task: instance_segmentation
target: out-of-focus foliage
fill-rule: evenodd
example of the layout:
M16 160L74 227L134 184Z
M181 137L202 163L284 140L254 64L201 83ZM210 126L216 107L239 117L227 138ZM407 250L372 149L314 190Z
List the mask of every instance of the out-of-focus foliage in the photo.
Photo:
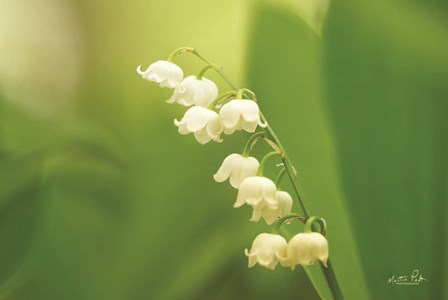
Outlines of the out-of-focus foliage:
M390 4L387 0L363 5L353 0L334 3L321 41L316 39L291 13L277 11L271 6L264 6L260 10L253 43L254 54L248 73L270 119L280 120L272 125L281 130L280 134L299 165L304 190L313 213L326 216L331 232L329 236L335 267L345 295L350 299L365 299L369 296L375 299L445 299L447 294L447 186L448 178L446 122L448 87L447 80L448 26L431 8ZM386 281L393 276L410 275L416 268L428 281L418 286L393 286ZM354 232L356 245L349 242L350 232ZM349 220L340 219L347 211ZM373 26L373 20L383 21ZM282 56L275 53L281 47Z
M301 268L294 272L280 267L274 272L260 268L248 269L243 251L258 233L269 230L268 226L249 222L250 208L232 209L236 193L228 184L216 184L211 177L227 154L241 150L248 135L226 136L223 144L200 145L190 136L179 136L171 120L181 117L185 108L164 103L171 93L139 78L134 69L165 57L178 46L194 46L213 61L222 65L230 77L256 91L262 108L281 138L298 169L310 211L328 219L330 253L346 299L442 299L447 297L447 146L446 136L448 52L445 2L416 3L377 1L368 3L346 0L332 3L320 39L296 6L284 6L292 1L132 1L39 1L30 6L23 0L0 0L0 25L0 165L0 299L261 299L288 298L319 299L317 292ZM428 281L417 287L386 286L388 277L407 274L418 268ZM183 56L176 61L189 73L196 73L203 65L193 57ZM314 283L323 297L331 298L317 267L310 268ZM212 71L206 76L218 82L222 92L229 89ZM259 157L265 149L256 150Z
M299 174L311 215L324 216L329 225L328 237L332 259L336 272L342 269L345 271L337 273L344 295L349 299L368 299L368 294L365 282L366 278L362 270L354 239L349 216L346 210L340 185L334 145L330 137L323 98L324 79L322 70L323 64L320 38L307 26L292 14L287 14L269 5L262 5L257 11L256 25L252 45L253 49L258 49L251 57L249 71L251 84L257 92L262 108L271 122L271 126L278 129L278 133L286 145L287 150L297 164ZM309 268L326 300L331 297L318 265ZM282 44L282 55L277 55L275 49ZM259 65L259 61L266 62Z

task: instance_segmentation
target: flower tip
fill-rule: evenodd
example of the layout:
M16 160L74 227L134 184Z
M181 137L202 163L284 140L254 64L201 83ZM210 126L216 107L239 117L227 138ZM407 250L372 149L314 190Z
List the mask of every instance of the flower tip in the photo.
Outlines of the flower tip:
M260 127L265 128L268 126L268 122L266 120L264 123L260 121L258 124Z
M139 65L136 70L139 75L143 75L144 73L141 69L141 65Z
M268 220L265 219L266 224L268 225L272 225L276 219L271 219L273 220L267 219Z
M244 205L244 201L243 203L237 201L237 203L236 201L233 205L234 208L239 208Z

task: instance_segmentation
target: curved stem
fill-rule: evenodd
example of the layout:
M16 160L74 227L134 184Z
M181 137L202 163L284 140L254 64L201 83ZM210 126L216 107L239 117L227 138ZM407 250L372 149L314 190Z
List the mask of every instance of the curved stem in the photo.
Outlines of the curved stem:
M281 158L298 200L302 210L306 218L309 218L309 214L305 206L304 202L304 198L299 184L298 179L297 173L290 160L286 152L279 139L272 128L266 120L265 116L264 116L260 110L260 118L268 125L263 129L272 139L277 145L283 154ZM339 300L343 298L338 282L331 263L330 259L328 259L326 269L321 263L321 269L324 274L329 287L335 300ZM237 91L241 89L229 79L225 73L221 69L214 66L214 69L231 88ZM194 49L191 52L207 64L212 65L209 61Z
M210 65L212 65L214 70L220 75L227 84L235 90L237 91L241 89L240 88L230 80L227 76L222 70L222 69L216 66L215 66L199 53L197 50L194 49L190 52L195 55L207 64Z
M295 219L299 220L303 223L305 223L306 219L304 216L297 214L293 213L282 217L276 220L274 224L272 229L272 233L277 233L280 231L280 227L286 222L290 220Z
M208 107L209 109L213 110L218 103L222 101L227 99L236 95L236 92L234 91L229 91L220 95L209 104Z
M194 48L190 47L180 47L172 52L167 59L168 62L173 62L174 58L179 55L181 55L187 53L194 53Z
M313 223L318 222L320 227L320 233L324 236L326 236L326 223L325 219L316 216L312 216L306 220L306 223L304 228L304 232L309 233L315 231L316 231L316 227Z
M265 155L261 161L259 167L257 174L257 176L263 176L264 167L268 159L273 156L278 156L278 152L277 154L276 150Z
M247 142L242 154L243 157L247 157L249 156L252 149L258 141L260 139L264 137L265 135L265 134L262 130L261 132L257 132L252 135Z
M278 189L284 176L286 172L286 169L284 168L282 168L278 175L275 183Z
M257 101L256 100L256 96L254 92L246 88L243 88L239 90L237 95L237 99L243 99L244 94L249 95L251 100Z
M200 70L200 71L196 77L196 79L201 80L199 79L203 79L202 78L207 71L214 68L214 66L210 65L208 65L206 66Z

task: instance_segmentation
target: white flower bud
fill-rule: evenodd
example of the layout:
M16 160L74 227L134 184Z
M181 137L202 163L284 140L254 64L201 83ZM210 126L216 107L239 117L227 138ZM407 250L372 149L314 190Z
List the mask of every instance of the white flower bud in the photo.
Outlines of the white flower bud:
M164 60L159 60L150 65L145 71L141 71L141 66L138 66L137 73L141 75L144 79L155 82L160 84L160 87L164 87L173 88L177 87L183 78L183 72L181 68L175 64Z
M262 123L260 117L260 113L259 108L256 102L251 100L242 100L234 99L227 103L221 108L220 113L221 120L223 125L223 129L225 134L232 134L236 130L244 130L248 132L254 132L258 124L261 127L266 127L267 124Z
M194 104L200 106L207 107L213 100L217 98L218 94L218 88L214 82L204 77L200 79L197 79L196 76L188 76L177 86L171 98L166 102L171 103L177 102L182 105L186 106L190 106Z
M223 182L229 178L229 182L234 188L238 188L243 180L249 177L256 175L259 167L259 163L257 159L253 157L245 157L239 154L234 153L225 158L221 166L217 172L214 176L215 181L219 182Z
M289 241L287 251L287 255L286 259L282 261L282 265L289 266L294 269L296 265L300 264L303 265L310 265L314 264L318 259L326 266L329 254L328 245L327 239L321 234L316 232L310 232L308 233L301 233L297 234Z
M277 209L278 205L278 202L275 196L276 196L277 189L275 183L271 180L265 177L259 176L251 176L243 180L239 187L237 199L234 205L235 208L241 207L242 205L247 204L251 206L256 210L260 210L266 206L272 209Z
M183 117L180 121L174 119L174 123L178 128L178 132L183 135L194 133L196 140L201 144L205 144L212 140L217 142L221 142L222 140L220 136L222 129L218 114L212 110L199 106L194 106L188 109Z
M277 263L282 260L286 257L287 245L287 241L281 236L276 234L260 233L255 239L252 244L251 250L245 249L245 255L248 256L248 266L249 268L253 267L257 263L262 266L272 270L276 267Z
M262 216L268 225L270 225L278 218L291 214L291 212L293 201L291 196L287 192L283 191L277 191L275 197L278 203L278 207L275 209L269 208L268 206L264 206L261 210L254 209L251 221L258 221Z

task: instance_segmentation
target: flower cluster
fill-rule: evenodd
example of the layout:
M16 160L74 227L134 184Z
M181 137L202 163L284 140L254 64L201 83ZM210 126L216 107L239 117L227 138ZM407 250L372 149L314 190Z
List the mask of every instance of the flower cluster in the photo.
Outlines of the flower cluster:
M308 233L299 233L292 237L289 243L282 236L277 234L261 233L254 239L250 252L246 248L245 253L249 260L248 266L251 267L258 263L260 265L269 269L274 269L279 261L282 266L294 268L298 265L312 265L319 259L326 267L329 254L328 247L328 243L326 239L321 233L314 232Z
M211 141L222 142L221 134L230 135L237 131L245 131L253 134L249 139L242 153L233 153L226 157L213 177L216 182L223 182L228 180L231 186L237 190L236 200L233 206L237 208L247 205L252 208L251 221L258 221L262 218L269 226L275 223L273 232L277 231L280 226L287 221L298 218L296 214L291 214L293 199L289 193L280 189L279 186L284 173L288 172L291 178L291 166L287 167L285 154L273 133L269 134L269 129L256 101L255 93L247 89L239 89L232 85L232 90L219 95L217 85L212 81L203 76L207 70L213 69L221 75L218 69L207 61L191 48L181 48L172 53L167 60L160 60L152 64L143 72L140 65L136 70L144 79L158 83L162 87L166 87L174 89L172 96L166 101L189 107L182 118L173 120L180 134L185 135L192 133L197 141L201 144L205 144ZM246 249L245 253L249 258L249 267L259 264L273 270L279 261L284 266L293 268L297 265L310 265L319 260L326 266L328 255L328 244L325 235L324 220L316 217L308 217L305 210L305 217L299 217L305 224L305 232L296 234L288 243L280 234L261 233L254 241L250 252ZM184 71L172 61L175 56L186 52L193 53L208 64L196 75L191 75L184 78ZM276 182L263 175L264 166L269 157L281 158L283 168L280 172ZM264 141L275 150L265 155L261 161L249 154L258 141ZM322 233L313 232L311 225L316 220L320 221ZM262 129L257 132L257 126Z
M141 66L137 67L137 71L144 79L158 83L163 87L174 88L173 95L166 101L169 103L176 103L186 106L193 106L186 111L180 121L176 119L174 123L178 128L179 133L183 135L193 133L197 141L202 144L206 144L212 140L218 142L222 142L221 135L223 133L229 135L236 131L243 130L251 133L256 131L257 126L264 127L267 125L261 121L259 108L255 100L243 99L242 95L230 94L225 97L218 97L218 89L215 83L207 78L203 77L203 72L196 76L189 76L183 78L184 74L182 69L174 63L168 61L160 60L150 65L145 71L141 71ZM217 112L218 102L222 100L227 102Z

